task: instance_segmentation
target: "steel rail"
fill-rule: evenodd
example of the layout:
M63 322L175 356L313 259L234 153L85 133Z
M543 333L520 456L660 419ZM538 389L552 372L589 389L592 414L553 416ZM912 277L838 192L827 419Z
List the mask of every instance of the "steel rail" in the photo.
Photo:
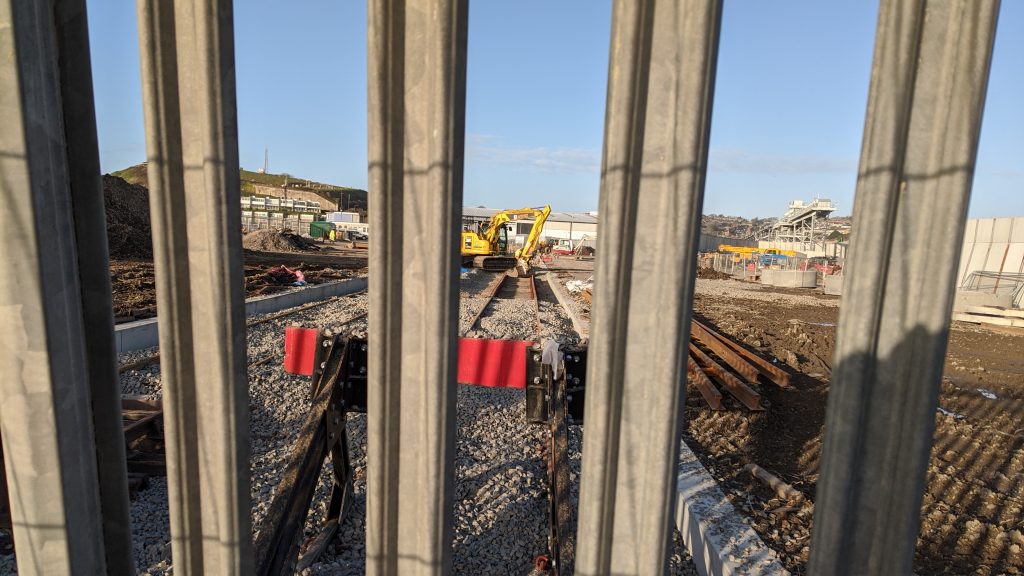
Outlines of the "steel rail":
M691 342L689 346L690 351L707 374L713 376L721 382L730 393L751 410L758 411L764 410L760 405L760 395L716 362L709 356L698 348Z
M693 324L704 330L713 337L721 341L727 346L754 364L755 368L768 379L782 388L791 388L790 379L790 374L765 359L759 355L750 351L728 338L723 336L706 325L696 320L692 320Z

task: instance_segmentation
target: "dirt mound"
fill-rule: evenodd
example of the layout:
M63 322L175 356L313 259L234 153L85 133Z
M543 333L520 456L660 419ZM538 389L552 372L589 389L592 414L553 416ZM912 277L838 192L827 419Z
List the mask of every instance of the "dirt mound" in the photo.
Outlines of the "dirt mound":
M148 191L145 187L128 183L124 179L109 175L103 175L104 204L106 216L109 251L111 259L148 259L152 257L152 236L150 222Z
M729 279L732 277L730 275L722 272L717 271L711 268L698 267L697 272L697 277L705 279Z
M321 249L313 241L293 233L273 230L259 230L243 235L243 247L247 250L271 252L296 252L315 251Z

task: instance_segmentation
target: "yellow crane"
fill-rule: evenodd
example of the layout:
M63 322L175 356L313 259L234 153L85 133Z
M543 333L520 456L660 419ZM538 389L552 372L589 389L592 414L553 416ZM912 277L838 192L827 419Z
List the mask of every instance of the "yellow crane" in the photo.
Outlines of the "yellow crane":
M551 211L550 205L539 208L527 208L503 210L492 216L488 222L479 224L476 230L464 230L461 234L461 252L463 265L472 265L488 271L502 272L515 268L518 264L525 273L529 273L529 261L537 247L544 224ZM533 225L523 246L511 254L506 223L520 219L533 219Z

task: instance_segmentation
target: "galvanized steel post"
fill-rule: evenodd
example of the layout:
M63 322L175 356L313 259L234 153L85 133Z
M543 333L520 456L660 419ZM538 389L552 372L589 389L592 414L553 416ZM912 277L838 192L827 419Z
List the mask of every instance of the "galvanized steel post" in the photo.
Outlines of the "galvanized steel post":
M458 236L462 199L467 15L467 0L374 0L369 3L368 63L369 85L369 177L370 225L375 231L370 257L369 377L367 523L367 574L448 574L451 570L453 478L454 466L459 249Z
M242 269L240 194L235 97L232 6L230 0L199 0L171 3L154 0L138 0L138 11L158 304L161 321L159 325L163 372L169 502L175 567L187 573L250 574L253 569L249 483L246 339Z
M86 8L85 0L57 0L54 4L54 17L57 34L63 121L67 148L68 171L75 225L75 234L84 324L86 328L85 350L92 401L93 424L108 574L128 574L135 571L132 550L124 437L121 412L121 391L117 365L105 211L97 137Z
M104 213L99 171L85 7L80 1L38 2L7 0L0 3L0 53L7 55L0 64L0 215L0 243L18 259L17 272L0 276L0 362L9 372L0 381L0 417L19 574L128 573L132 567L120 401L113 348L113 325Z
M666 571L673 518L675 483L685 389L687 348L706 167L721 8L720 0L666 2L617 0L614 4L600 210L601 217L587 377L588 385L576 573L581 574L654 574Z
M969 198L999 4L998 0L885 0L881 3L854 212L854 227L838 329L832 385L829 398L809 569L814 574L910 574L946 345L957 263Z

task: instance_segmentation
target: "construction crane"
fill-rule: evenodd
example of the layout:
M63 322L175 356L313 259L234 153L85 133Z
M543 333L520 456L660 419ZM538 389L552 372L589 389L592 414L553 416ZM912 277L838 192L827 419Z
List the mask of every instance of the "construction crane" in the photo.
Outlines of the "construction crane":
M529 261L537 247L544 224L551 211L550 205L539 208L527 208L503 210L493 215L488 222L479 224L476 230L464 230L461 234L461 253L464 266L471 265L488 271L501 272L515 269L518 264L523 274L529 274ZM511 253L506 223L524 218L533 218L533 225L523 246Z

